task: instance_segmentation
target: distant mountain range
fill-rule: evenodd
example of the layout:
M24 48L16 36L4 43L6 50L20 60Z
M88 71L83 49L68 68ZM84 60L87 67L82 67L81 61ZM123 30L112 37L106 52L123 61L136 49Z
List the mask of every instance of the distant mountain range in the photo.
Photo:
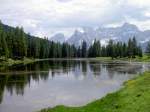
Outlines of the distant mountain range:
M116 41L121 41L125 42L130 38L134 37L135 36L138 42L143 46L143 43L145 43L150 40L150 30L147 30L143 31L139 30L137 26L132 24L126 23L125 22L122 26L118 27L102 27L96 28L84 27L82 32L78 30L74 31L73 35L69 38L66 41L65 38L64 34L60 34L60 33L53 36L53 37L49 39L52 40L56 42L67 42L71 44L73 44L77 46L81 45L81 44L83 40L87 42L88 45L92 44L92 42L96 39L101 41L101 44L107 44L108 40L112 39Z
M83 40L87 42L88 45L91 45L94 40L100 40L102 45L108 44L106 43L111 39L115 40L116 41L120 41L127 42L129 38L131 38L135 36L139 44L144 48L146 47L147 43L150 39L150 30L147 30L143 31L139 30L137 26L132 24L126 23L125 22L122 26L118 27L102 27L96 28L86 27L82 28L82 31L76 30L74 32L67 40L63 33L58 33L54 35L54 36L49 39L55 42L61 42L59 43L68 42L70 44L74 44L76 46L82 45L81 44ZM7 31L8 31L15 28L4 24L3 25L4 29ZM31 37L31 36L32 35L25 34L29 37ZM32 36L33 37L35 37L36 36Z

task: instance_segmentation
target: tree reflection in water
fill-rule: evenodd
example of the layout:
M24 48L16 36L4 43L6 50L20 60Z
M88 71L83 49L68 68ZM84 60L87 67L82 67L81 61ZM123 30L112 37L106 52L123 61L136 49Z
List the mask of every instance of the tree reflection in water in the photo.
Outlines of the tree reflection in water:
M117 72L126 73L134 73L142 69L142 65L135 66L128 64L114 64L110 63L92 62L80 60L72 61L74 60L63 60L55 61L57 60L52 60L50 61L43 61L25 65L19 65L8 67L6 67L0 71L0 104L2 101L5 88L11 95L15 92L18 95L23 95L25 87L28 85L30 86L30 84L32 80L37 82L40 80L46 81L50 77L54 78L56 76L54 75L59 75L62 73L68 75L70 74L67 74L71 71L76 72L76 76L74 77L78 77L78 75L83 75L85 78L88 73L92 73L96 77L101 75L102 69L104 74L106 72L108 73L110 78L113 78L114 76Z

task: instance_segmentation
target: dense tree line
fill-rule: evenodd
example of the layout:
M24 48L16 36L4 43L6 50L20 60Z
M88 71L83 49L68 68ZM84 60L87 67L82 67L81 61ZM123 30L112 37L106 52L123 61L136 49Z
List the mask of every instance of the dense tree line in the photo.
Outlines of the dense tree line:
M104 46L100 47L102 46L95 48L93 47L93 50L92 51L95 52L94 50L97 50L97 54L99 56L107 57L118 58L126 57L131 58L135 58L135 56L139 56L142 57L142 49L141 47L137 45L137 40L136 42L135 36L133 39L129 39L128 42L128 43L119 42L115 42L112 40L109 41L107 46ZM98 44L99 46L99 42L97 42ZM94 46L94 43L93 45Z
M88 52L88 57L105 57L120 58L126 57L131 58L135 58L135 56L143 57L142 56L143 54L142 49L137 43L136 38L135 40L135 36L133 39L129 39L128 42L128 43L119 42L115 42L112 40L110 40L106 46L101 46L100 41L96 41L96 39L93 44L89 47Z
M66 43L60 44L61 43L56 43L52 41L49 41L48 38L40 38L29 35L24 33L23 28L15 27L17 28L11 28L8 30L7 30L4 28L2 23L0 23L0 57L16 59L23 59L24 57L37 58L62 58L71 57L75 57L77 56L76 53L77 52L75 47L74 45L70 45Z
M83 58L90 57L105 57L120 58L124 57L135 58L135 56L139 56L142 57L142 50L140 46L138 46L137 42L135 38L135 36L133 39L129 39L128 43L119 42L115 42L112 40L111 39L108 43L108 45L104 46L101 45L100 41L95 40L91 46L87 46L87 42L83 41L81 46L78 47L78 48L73 45L69 45L68 43L63 43L63 44L52 42L54 41L49 41L48 38L40 38L32 36L28 34L24 33L23 28L15 27L17 28L10 28L9 30L5 30L2 23L0 23L0 57L10 58L15 59L23 59L24 57L35 58L64 58L83 57ZM150 49L150 47L146 48L149 49Z

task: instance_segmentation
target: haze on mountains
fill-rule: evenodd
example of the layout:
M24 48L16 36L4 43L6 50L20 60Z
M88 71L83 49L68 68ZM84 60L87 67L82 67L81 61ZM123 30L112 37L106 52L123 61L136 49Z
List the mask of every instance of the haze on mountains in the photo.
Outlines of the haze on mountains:
M0 7L0 19L3 23L13 27L20 26L18 27L23 27L25 32L35 36L43 38L47 37L51 40L61 42L61 43L66 42L79 46L84 39L89 46L95 39L100 40L102 45L105 45L108 41L110 39L123 41L127 41L129 37L130 38L134 38L132 37L135 36L139 43L145 45L144 43L149 40L150 18L150 6L149 8L150 1L148 0L93 0L51 0L1 0ZM113 27L107 27L112 25ZM124 24L121 26L118 26L122 24ZM115 26L119 27L114 27Z
M116 41L120 41L127 42L128 39L131 38L136 37L137 41L141 44L143 45L150 40L150 30L141 31L136 25L128 23L124 23L122 26L114 27L100 27L96 28L88 27L84 27L83 26L82 31L78 30L75 30L73 34L66 40L66 38L63 33L59 33L53 36L53 37L49 39L52 40L56 42L67 42L71 44L75 44L77 46L81 45L82 41L86 41L88 45L92 44L92 43L96 38L96 40L100 40L102 45L108 44L106 43L111 39Z

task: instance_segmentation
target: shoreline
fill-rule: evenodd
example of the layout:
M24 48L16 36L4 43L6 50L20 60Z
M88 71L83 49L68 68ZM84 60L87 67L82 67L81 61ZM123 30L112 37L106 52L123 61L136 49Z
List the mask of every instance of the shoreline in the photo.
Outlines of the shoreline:
M29 58L25 58L22 60L17 60L9 59L0 63L0 66L10 66L20 64L27 64L36 62L52 60L57 61L65 60L74 61L95 61L110 62L150 62L150 58L148 57L144 58L146 59L142 58L133 58L131 59L127 58L123 58L111 59L111 57L97 57L93 58L49 58L41 59Z
M107 94L106 96L100 99L94 101L84 106L78 107L70 107L62 105L59 105L55 107L51 108L44 109L38 112L124 112L129 110L130 109L131 109L130 112L149 112L150 110L149 106L150 104L150 72L144 72L144 73L130 80L124 82L123 87L117 91L112 93Z
M72 61L94 61L109 62L124 62L122 63L126 62L128 63L131 62L140 62L138 63L143 62L150 62L150 57L146 57L145 59L145 57L141 58L137 57L139 58L131 58L133 59L125 58L121 58L111 59L111 57L96 57L94 58L51 58L39 59L35 59L34 63L35 62L44 61L49 61L47 60L54 61L62 61L60 60L65 61L67 60Z

